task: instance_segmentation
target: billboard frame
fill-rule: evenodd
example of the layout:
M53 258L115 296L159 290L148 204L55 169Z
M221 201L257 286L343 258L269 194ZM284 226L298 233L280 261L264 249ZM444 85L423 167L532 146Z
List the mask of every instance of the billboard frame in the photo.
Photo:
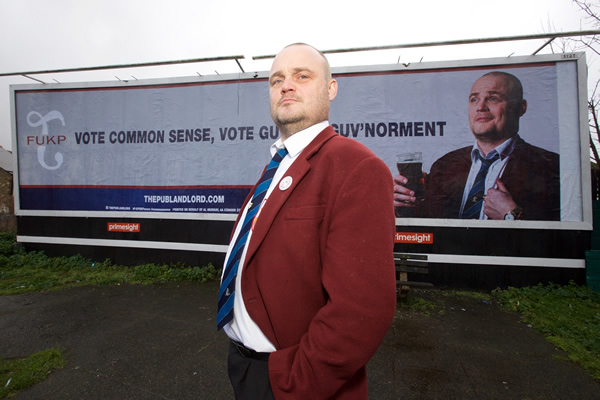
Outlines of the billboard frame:
M587 69L584 53L565 53L559 54L445 61L420 63L366 66L354 66L331 68L335 78L360 74L377 74L415 72L430 70L473 69L526 64L576 62L580 152L582 221L491 221L415 218L396 218L396 226L420 230L436 227L447 229L458 228L462 230L471 228L492 229L579 231L593 231L589 145L589 133L587 103ZM76 211L24 210L20 208L19 181L19 165L15 98L18 92L64 90L71 91L97 89L132 89L149 87L206 83L225 83L235 81L268 81L268 71L249 73L239 73L223 75L127 81L10 85L11 122L14 148L17 155L14 160L15 211L16 217L35 218L91 218L125 220L173 220L220 222L230 226L237 217L233 214L138 212L110 211ZM114 247L160 248L174 250L200 251L224 254L227 248L226 244L149 241L141 240L38 236L24 232L18 235L17 240L24 243ZM435 254L415 251L410 253L429 255L432 262L463 264L494 264L507 263L511 265L575 268L585 268L583 254L578 258L499 256Z

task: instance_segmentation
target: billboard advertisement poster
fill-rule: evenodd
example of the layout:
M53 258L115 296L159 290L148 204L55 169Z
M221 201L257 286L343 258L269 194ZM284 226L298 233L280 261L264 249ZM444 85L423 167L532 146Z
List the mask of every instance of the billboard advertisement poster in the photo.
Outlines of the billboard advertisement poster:
M188 214L229 215L233 218L270 157L268 148L280 136L269 115L268 72L259 73L160 81L141 81L126 83L94 84L18 85L12 87L14 141L17 152L17 213L24 215L67 215L93 211L114 215L174 213L184 220ZM463 214L473 196L469 189L476 184L480 161L474 168L478 138L476 118L469 115L484 76L510 76L518 81L527 107L517 116L518 135L498 150L500 162L490 168L491 187L511 197L522 211L523 227L542 227L557 223L588 224L591 206L585 197L590 193L585 183L587 125L585 121L585 76L581 77L583 54L562 55L422 64L410 68L400 65L333 69L339 85L338 95L331 107L330 122L340 135L362 142L388 165L393 175L411 176L410 168L417 170L410 181L417 201L395 210L397 218L413 218L428 226L443 218L445 224L464 226Z

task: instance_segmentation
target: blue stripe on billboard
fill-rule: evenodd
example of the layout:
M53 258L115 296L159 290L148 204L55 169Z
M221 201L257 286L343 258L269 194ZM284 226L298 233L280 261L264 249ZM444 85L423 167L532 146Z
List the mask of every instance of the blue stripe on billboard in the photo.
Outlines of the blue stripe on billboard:
M73 210L106 211L157 212L230 213L235 214L239 212L240 207L250 190L248 187L216 188L184 188L180 189L166 188L125 188L37 187L20 187L21 208L25 210Z

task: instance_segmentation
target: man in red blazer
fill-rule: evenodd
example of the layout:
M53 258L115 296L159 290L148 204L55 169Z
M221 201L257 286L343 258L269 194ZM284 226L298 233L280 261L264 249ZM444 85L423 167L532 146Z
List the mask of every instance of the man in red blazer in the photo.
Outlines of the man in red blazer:
M271 114L281 133L281 138L271 146L271 155L284 147L288 152L279 166L255 220L235 277L233 319L223 327L232 341L228 362L228 371L237 399L368 399L366 365L378 347L390 326L395 312L396 296L395 271L393 259L394 211L392 199L393 181L389 168L368 149L354 140L339 136L328 123L330 102L337 96L337 82L332 78L328 62L321 52L305 44L294 44L283 49L274 60L269 79ZM247 211L255 187L243 207L232 237L234 243Z

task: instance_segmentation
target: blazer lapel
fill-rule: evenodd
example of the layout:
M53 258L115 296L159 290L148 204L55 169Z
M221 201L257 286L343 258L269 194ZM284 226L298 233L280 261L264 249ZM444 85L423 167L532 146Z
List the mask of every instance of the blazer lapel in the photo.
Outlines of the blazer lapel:
M519 196L522 191L527 180L527 176L531 171L527 171L527 167L521 162L531 156L525 152L523 139L519 138L511 155L506 166L505 170L500 179L505 185L515 201Z
M320 133L300 154L285 173L283 179L290 176L293 184L283 191L280 187L278 183L262 208L256 221L248 247L243 269L246 270L251 263L252 258L260 246L283 205L296 188L306 174L310 171L311 165L309 161L312 156L322 147L324 143L338 135L330 125Z

